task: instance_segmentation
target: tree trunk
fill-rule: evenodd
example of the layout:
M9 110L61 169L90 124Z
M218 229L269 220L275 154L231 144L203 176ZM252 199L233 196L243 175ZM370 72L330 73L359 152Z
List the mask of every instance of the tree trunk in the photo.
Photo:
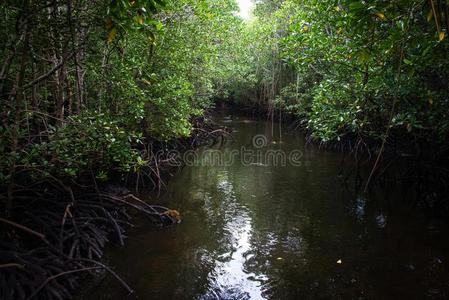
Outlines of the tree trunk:
M17 153L19 146L19 132L22 113L22 108L24 105L24 94L23 87L28 51L28 43L29 39L28 26L28 21L24 27L25 36L22 49L20 67L17 74L15 83L9 99L15 99L14 104L14 121L11 132L11 154L12 160L9 169L9 182L7 192L8 201L7 201L5 214L8 218L12 215L13 198L13 194L15 182L16 166Z

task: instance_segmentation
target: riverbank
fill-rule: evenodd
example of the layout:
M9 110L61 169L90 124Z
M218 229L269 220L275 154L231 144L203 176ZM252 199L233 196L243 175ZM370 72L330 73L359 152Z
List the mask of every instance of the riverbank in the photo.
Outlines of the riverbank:
M12 199L8 215L2 216L1 221L0 263L1 273L0 291L2 299L70 299L77 286L79 275L83 273L94 273L101 270L111 273L126 291L131 293L132 289L113 271L101 262L105 245L111 240L124 246L126 229L133 226L130 210L134 210L145 216L153 223L159 226L169 226L180 222L180 212L158 205L150 205L136 197L128 189L120 186L126 185L136 191L143 187L159 190L164 186L163 178L181 163L172 154L195 148L205 143L220 139L226 131L200 117L192 121L194 128L189 138L179 139L171 143L157 143L150 139L141 139L141 158L149 157L138 171L129 170L128 174L113 172L108 174L109 178L118 178L115 183L107 183L95 177L58 177L48 171L36 169L17 169L12 191L3 186L0 193L4 199ZM86 174L85 170L80 170L80 174ZM101 161L96 162L102 166ZM37 173L39 177L33 176Z

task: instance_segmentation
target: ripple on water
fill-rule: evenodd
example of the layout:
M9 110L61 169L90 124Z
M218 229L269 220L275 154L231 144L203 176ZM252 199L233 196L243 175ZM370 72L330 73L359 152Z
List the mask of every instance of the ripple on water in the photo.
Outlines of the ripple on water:
M226 238L233 246L223 247L222 250L226 249L231 251L225 251L222 253L217 253L217 257L213 271L208 275L208 288L206 292L197 299L264 299L262 285L267 278L264 274L256 274L250 271L246 266L249 259L253 258L251 239L253 231L250 217L244 208L240 208L240 214L236 215L234 210L233 217L226 220L226 224L224 224Z
M167 203L181 211L184 221L178 226L160 231L145 229L144 234L137 232L125 248L115 251L112 264L117 266L117 271L135 290L140 299L297 299L301 297L308 299L437 299L449 294L448 243L446 226L437 220L422 220L410 217L410 209L396 206L405 203L400 201L403 190L373 188L373 193L361 193L350 184L343 185L338 177L342 157L331 153L317 152L305 147L304 140L296 135L283 135L285 149L299 149L304 152L304 165L300 167L245 167L237 160L230 166L217 166L201 163L186 167L170 182ZM262 122L246 123L237 119L226 118L239 132L234 131L234 143L225 143L220 149L226 153L250 145L253 137L258 134L270 135L272 124ZM112 278L99 293L107 293L110 297L98 297L98 293L88 299L128 299L118 284Z

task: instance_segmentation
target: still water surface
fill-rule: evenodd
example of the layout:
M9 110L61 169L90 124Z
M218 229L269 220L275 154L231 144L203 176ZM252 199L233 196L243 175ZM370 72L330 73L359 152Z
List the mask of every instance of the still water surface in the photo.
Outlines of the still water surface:
M164 229L155 228L145 220L140 220L137 227L130 231L125 247L113 246L107 260L135 291L135 295L129 296L117 282L108 277L90 294L90 299L223 299L449 299L449 231L441 222L418 214L412 205L413 191L407 187L374 188L368 195L363 194L351 178L345 184L339 175L341 158L339 154L326 152L305 144L304 138L298 133L284 131L280 140L278 127L273 128L269 122L253 121L238 116L222 116L219 121L233 129L234 140L212 147L225 156L226 165L211 161L211 151L199 150L194 165L185 167L169 181L167 190L161 198L153 201L180 210L183 220L178 226ZM295 166L288 162L283 166L273 161L243 159L242 147L257 154L261 151L281 150L287 154L300 150L301 156L295 156ZM267 136L266 144L254 144L254 136ZM346 160L345 172L350 173L353 162ZM231 155L236 159L229 163Z

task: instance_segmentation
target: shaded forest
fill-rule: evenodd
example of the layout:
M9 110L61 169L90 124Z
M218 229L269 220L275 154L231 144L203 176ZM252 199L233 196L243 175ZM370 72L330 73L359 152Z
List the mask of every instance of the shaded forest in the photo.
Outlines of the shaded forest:
M183 151L230 134L227 129L214 124L208 115L217 101L232 103L274 121L293 120L295 127L305 132L309 141L356 155L360 153L370 157L371 173L366 184L383 168L386 155L412 157L424 165L426 179L445 191L448 177L449 97L449 3L444 0L419 1L415 0L373 1L261 0L254 3L251 19L244 20L238 14L237 2L230 0L5 0L0 5L0 33L2 37L0 51L0 299L69 299L77 285L77 277L65 276L104 269L112 273L126 289L131 289L120 277L100 261L109 236L123 244L125 228L131 225L129 209L138 210L163 227L179 222L179 213L173 209L145 203L128 191L107 190L111 181L126 184L136 190L144 186L160 190L164 188L164 174L180 163L171 154L172 150ZM448 211L449 203L437 194L425 205Z

